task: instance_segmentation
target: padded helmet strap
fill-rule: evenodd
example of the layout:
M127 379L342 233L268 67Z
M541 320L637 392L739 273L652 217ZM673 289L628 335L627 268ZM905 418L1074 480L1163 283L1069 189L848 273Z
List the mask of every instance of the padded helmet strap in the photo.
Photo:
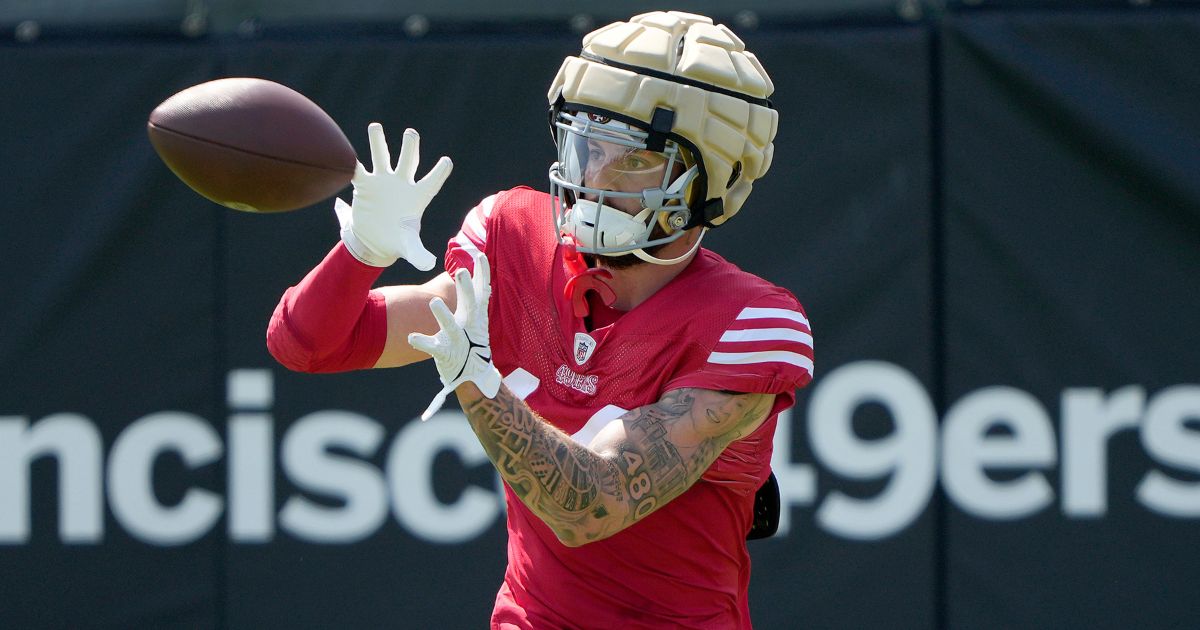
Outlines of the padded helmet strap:
M646 140L646 148L651 151L658 152L664 151L668 135L673 130L675 112L659 107L654 110L649 129L649 134Z

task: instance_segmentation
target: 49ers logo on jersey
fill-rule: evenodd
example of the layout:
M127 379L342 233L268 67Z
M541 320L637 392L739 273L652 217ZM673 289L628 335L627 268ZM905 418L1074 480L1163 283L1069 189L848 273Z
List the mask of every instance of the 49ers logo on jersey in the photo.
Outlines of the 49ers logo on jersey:
M585 333L580 332L575 334L574 343L574 359L578 365L583 365L592 355L598 343L591 337Z
M597 390L598 376L594 375L581 375L570 370L566 364L562 364L556 371L556 382L588 395L595 395Z

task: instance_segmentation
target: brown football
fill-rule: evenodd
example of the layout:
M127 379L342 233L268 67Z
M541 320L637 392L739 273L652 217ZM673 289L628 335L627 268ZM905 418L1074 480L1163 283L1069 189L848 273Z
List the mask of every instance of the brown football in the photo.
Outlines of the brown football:
M199 84L171 96L152 111L147 124L149 137L159 156L176 175L198 193L215 202L237 210L262 213L295 210L329 198L349 184L357 161L353 147L334 119L305 96L281 84L257 78L226 78Z

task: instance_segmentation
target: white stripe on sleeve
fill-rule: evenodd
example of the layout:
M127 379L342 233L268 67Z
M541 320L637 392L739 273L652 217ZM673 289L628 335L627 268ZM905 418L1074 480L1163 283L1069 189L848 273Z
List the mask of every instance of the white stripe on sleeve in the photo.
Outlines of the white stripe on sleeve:
M724 342L776 341L793 341L811 347L813 342L811 334L791 328L763 328L761 329L731 330L724 333L719 341Z
M486 242L487 236L486 228L481 218L481 214L473 209L466 218L464 227L469 228L479 241Z
M482 213L482 215L486 220L492 213L497 195L493 194L484 199L478 206Z
M477 246L464 234L460 231L453 240L466 252L473 257L481 253Z
M783 351L773 350L771 351L749 352L712 352L707 361L711 363L731 365L736 364L751 364L777 362L788 363L805 369L811 375L813 371L813 360L798 353Z
M809 322L805 316L799 312L787 309L774 308L745 307L735 319L740 320L763 319L771 318L788 319L809 326Z

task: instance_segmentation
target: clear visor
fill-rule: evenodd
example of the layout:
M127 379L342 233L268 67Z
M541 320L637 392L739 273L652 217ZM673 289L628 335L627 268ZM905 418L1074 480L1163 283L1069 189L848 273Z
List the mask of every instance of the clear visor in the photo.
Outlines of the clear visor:
M612 193L629 193L633 200L640 199L645 189L665 189L670 185L672 176L683 173L683 164L675 150L656 152L630 145L630 141L614 135L585 135L573 129L563 132L561 151L562 177L569 183L584 189L597 189ZM641 210L640 204L628 205L622 209L631 213ZM584 198L596 198L584 192ZM620 199L625 196L606 195Z

